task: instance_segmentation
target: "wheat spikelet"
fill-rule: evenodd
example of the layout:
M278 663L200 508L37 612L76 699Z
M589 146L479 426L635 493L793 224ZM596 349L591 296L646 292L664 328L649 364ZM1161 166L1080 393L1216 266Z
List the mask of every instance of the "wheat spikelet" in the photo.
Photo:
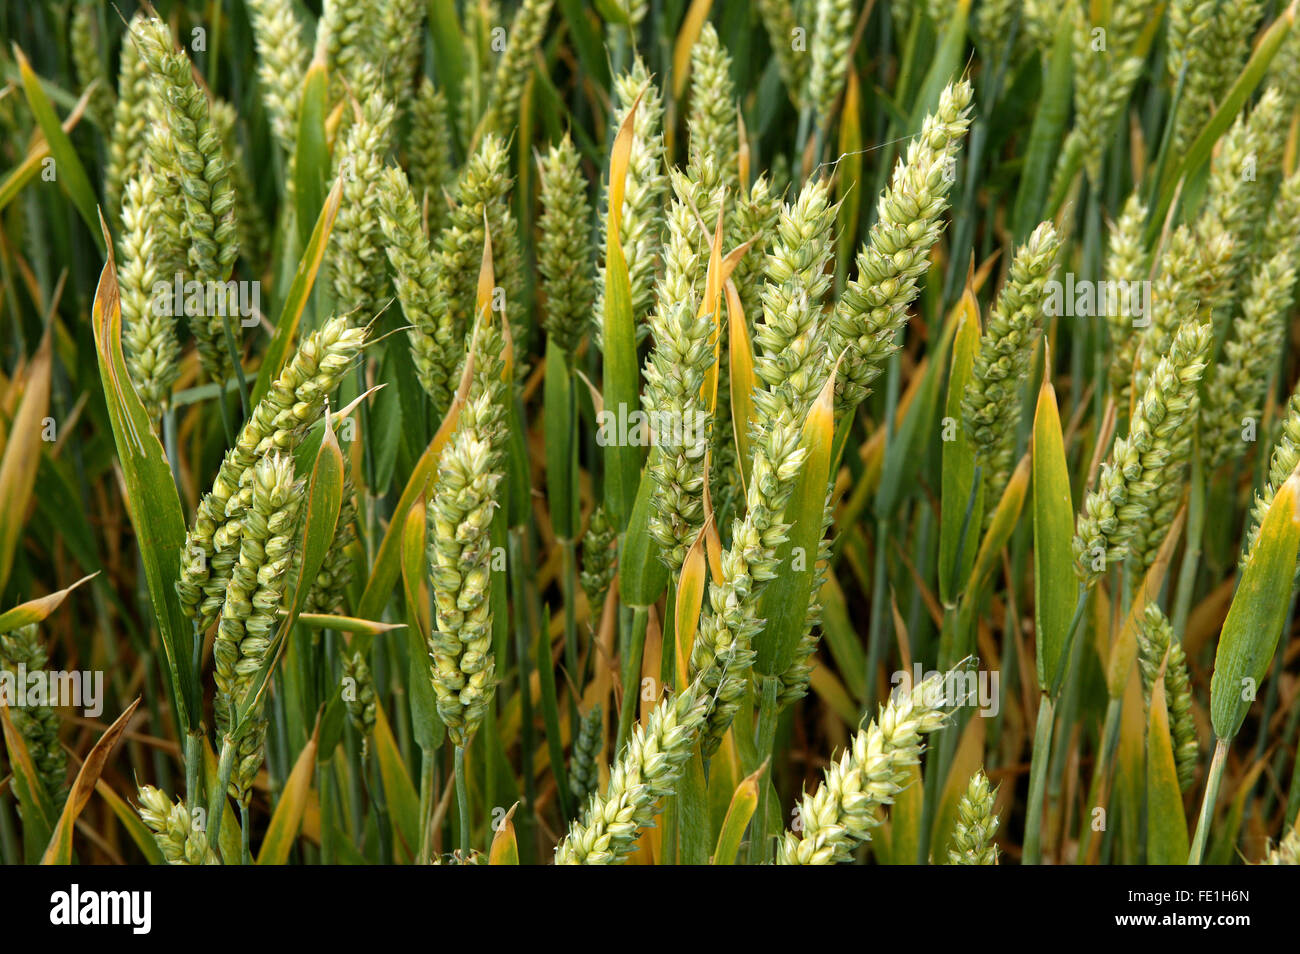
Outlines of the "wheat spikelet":
M104 182L105 202L109 222L116 222L120 210L122 193L128 179L136 174L147 150L146 131L150 124L149 102L152 97L152 79L147 64L141 55L137 45L128 41L121 45L118 81ZM128 36L132 35L145 20L143 12L133 16L128 29Z
M160 20L138 20L132 35L152 73L155 92L165 106L167 136L185 213L183 236L188 246L188 262L195 280L203 283L226 282L238 252L235 212L236 199L220 137L211 120L207 97L194 81L188 56L174 48L169 30ZM191 316L190 326L198 343L200 361L209 378L223 382L232 370L231 357L225 343L227 324L220 316ZM229 332L237 340L239 323L229 323ZM159 161L158 167L167 172L167 165Z
M1246 449L1241 430L1252 422L1260 422L1270 371L1286 335L1286 321L1296 281L1296 244L1300 237L1300 175L1293 175L1284 183L1263 234L1262 248L1277 250L1256 265L1249 284L1249 291L1242 301L1242 311L1232 328L1232 338L1225 342L1219 360L1211 367L1206 392L1208 403L1202 416L1201 444L1213 469L1241 455Z
M1108 563L1123 562L1139 523L1149 516L1161 478L1175 448L1176 437L1193 418L1197 405L1197 391L1208 358L1212 337L1209 323L1197 324L1192 319L1177 332L1167 355L1161 358L1134 413L1127 438L1117 439L1107 462L1103 465L1098 484L1087 496L1079 514L1073 543L1076 571L1082 581L1091 584L1104 572Z
M830 764L816 793L803 795L799 813L801 831L787 831L778 845L777 864L832 864L850 861L854 848L868 840L883 820L882 809L891 804L908 779L908 768L918 763L923 747L922 736L945 726L945 712L932 702L942 688L943 676L936 675L911 688L911 692L897 693L880 709L877 718L857 734L839 760Z
M120 241L119 281L124 348L130 377L150 417L156 419L166 407L179 372L180 348L176 338L173 318L156 307L155 283L160 279L155 224L161 214L156 193L156 178L147 167L128 182L122 210L123 232Z
M57 803L61 795L66 775L67 757L58 739L59 717L52 705L32 702L22 706L15 706L11 695L6 701L9 718L26 745L40 782L51 801ZM34 623L0 635L0 670L9 673L17 681L20 667L27 676L44 671L50 660Z
M491 86L490 106L484 123L487 129L507 137L518 123L520 103L526 83L531 71L534 54L540 44L554 0L523 0L510 24L506 49L500 57Z
M363 102L350 126L337 164L343 177L343 194L330 241L334 291L338 309L344 313L356 313L361 320L368 320L377 313L386 297L380 217L377 213L385 156L389 148L395 109L380 90L375 90Z
M613 767L604 793L592 796L580 820L574 822L556 851L555 864L620 864L634 848L639 830L650 825L659 811L661 799L672 794L703 722L710 698L694 683L679 694L661 701L652 712L644 727L639 723Z
M418 204L427 201L427 227L429 235L437 235L446 226L449 214L446 192L454 183L450 119L445 95L427 77L421 77L412 106L408 145L410 181Z
M351 326L345 317L335 317L306 339L258 403L238 436L235 445L226 453L210 491L200 502L183 550L177 590L183 611L196 620L199 629L206 629L221 612L226 586L238 552L242 516L251 502L251 487L244 477L262 457L275 450L288 456L298 447L310 426L322 417L326 400L359 353L365 339L365 331Z
M1136 283L1148 282L1152 256L1145 247L1143 236L1148 210L1136 192L1127 199L1119 217L1110 228L1105 268L1107 280L1130 290ZM1124 313L1126 309L1119 309L1116 314L1108 316L1112 349L1109 375L1112 395L1118 406L1126 415L1130 399L1134 363L1142 336L1135 331L1134 319L1142 317Z
M884 369L884 363L899 347L895 340L907 319L907 308L918 292L918 282L928 269L930 250L942 230L939 218L946 206L955 168L955 156L967 128L972 91L969 82L964 81L945 87L935 112L927 117L920 134L911 142L905 159L900 160L879 203L879 217L857 259L858 276L850 282L836 304L830 324L828 361L844 352L843 376L836 382L840 409L858 404L869 392L868 386Z
M653 306L655 278L659 263L665 222L663 203L669 182L663 171L664 145L662 128L663 108L661 95L639 56L628 71L615 79L617 106L613 120L615 128L621 127L633 105L637 104L623 203L620 242L628 268L632 312L639 342L648 332L646 318ZM603 262L597 272L597 301L593 313L593 338L599 346L603 340L603 329L605 276ZM602 209L597 241L603 243L608 209Z
M548 336L568 355L574 354L581 340L594 299L593 277L590 268L593 255L589 230L591 211L587 198L587 183L580 170L578 153L567 135L539 161L539 187L542 210L538 226L537 263L545 296L544 326Z
M570 757L568 776L570 790L577 802L582 803L597 789L599 782L599 762L603 740L602 708L598 705L588 710L581 719Z
M853 34L854 4L849 0L816 0L814 7L814 28L811 47L811 64L808 76L808 89L805 104L813 110L817 122L822 125L829 122L836 101L842 92L849 65L849 49Z
M112 128L115 108L115 99L111 85L108 80L108 70L101 56L98 40L98 24L96 20L94 7L88 3L79 3L73 8L69 39L75 75L83 92L93 82L98 81L98 85L92 93L87 113L98 128L106 133Z
M1021 410L1021 390L1041 327L1061 240L1050 222L1041 223L1013 258L1007 280L1000 293L981 338L970 381L962 397L964 424L975 451L975 461L982 467L986 499L1000 501L1012 469L1015 437ZM986 516L991 519L992 507Z
M662 548L661 555L672 573L678 570L703 520L704 458L709 445L711 421L702 391L706 376L714 364L714 317L700 312L698 286L705 266L695 218L688 204L692 187L682 174L674 170L673 183L677 197L670 210L664 274L658 286L658 304L648 323L655 343L644 371L645 386L644 405L650 418L655 450L648 466L656 487L649 530Z
M379 221L393 273L393 281L404 317L410 325L407 332L418 381L432 400L435 417L442 417L450 403L452 386L451 381L460 351L459 340L453 340L451 329L438 310L440 292L438 268L429 242L421 227L419 210L405 174L398 168L391 167L384 170L376 194Z
M1139 667L1147 705L1157 678L1163 678L1169 710L1173 748L1180 788L1185 792L1193 783L1199 752L1199 746L1192 708L1192 692L1186 659L1180 642L1175 638L1169 622L1156 603L1149 603L1139 624L1137 635Z
M301 28L294 12L292 0L247 0L258 56L258 77L272 132L279 145L292 158L296 150L298 117L301 103L301 93L310 53L303 40Z
M219 730L223 735L238 731L234 718L236 709L247 702L253 681L262 667L279 623L278 614L294 557L304 484L295 479L292 457L272 452L258 461L246 479L251 485L251 505L242 516L238 558L231 570L213 650L217 696L214 704ZM260 762L265 722L256 716L252 726L235 740L239 745L238 761L231 779L231 795L244 803Z
M513 181L509 174L509 155L502 138L487 134L463 169L457 183L449 224L437 238L435 250L436 293L432 308L440 317L438 340L446 340L454 350L448 357L448 368L459 367L463 357L463 344L469 331L476 298L477 277L486 236L490 234L497 286L502 289L516 356L526 353L527 342L522 285L522 270L517 229L507 200ZM515 360L516 375L521 377L526 369L525 361Z
M957 815L952 834L952 843L948 853L948 865L997 865L997 848L994 841L1000 822L994 811L997 790L990 787L989 780L983 771L979 771L971 779L957 807Z
M137 811L141 819L150 830L167 863L173 865L214 865L219 863L215 853L209 845L204 827L196 822L183 799L173 803L161 790L149 785L142 785L137 792Z
M442 455L427 512L428 547L427 552L436 612L436 631L428 638L437 708L454 746L465 746L484 716L495 688L495 663L492 647L492 609L489 599L492 556L490 525L498 506L497 488L502 479L501 462L504 440L504 409L505 385L502 379L504 338L497 319L480 323L473 381L453 439Z
M597 625L616 571L616 553L617 533L603 504L598 504L592 512L582 543L582 567L580 577L580 584L587 598L593 630Z

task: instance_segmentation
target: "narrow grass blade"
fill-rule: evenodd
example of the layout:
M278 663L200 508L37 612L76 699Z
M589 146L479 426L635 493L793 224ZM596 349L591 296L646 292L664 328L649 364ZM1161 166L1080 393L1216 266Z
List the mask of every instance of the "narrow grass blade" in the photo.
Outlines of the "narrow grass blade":
M96 292L91 315L102 385L126 492L129 513L137 539L154 615L158 622L170 683L182 723L188 731L198 730L201 709L197 675L191 667L193 627L182 611L175 590L185 538L185 525L175 481L144 408L130 381L122 351L120 301L113 254L111 247Z
M755 670L767 676L780 676L790 667L805 625L814 581L831 468L832 446L834 435L834 392L836 376L834 369L808 413L799 444L807 452L785 511L785 521L791 525L786 542L777 550L778 566L777 576L765 588L759 600L759 616L767 622L754 640Z
M257 857L257 865L282 865L286 863L291 849L301 827L306 810L315 769L319 730L318 725L306 745L299 754L289 777L284 784Z
M69 593L97 575L99 570L63 589L47 595L21 604L0 615L0 633L8 633L24 626L39 622L47 618L63 601Z
M1047 60L1042 91L1030 133L1012 216L1014 236L1017 246L1026 239L1041 220L1052 173L1060 150L1060 143L1070 108L1072 91L1074 22L1070 15L1059 18L1053 45Z
M9 787L24 817L24 853L27 864L38 862L55 824L55 809L42 783L23 736L13 724L8 704L0 704L0 719L8 762L10 767Z
M0 499L5 502L0 516L0 590L7 583L35 484L40 460L47 444L44 438L51 390L52 370L51 334L47 331L26 370L22 383L22 397L7 434L0 465Z
M1190 846L1188 831L1174 757L1164 682L1162 678L1156 680L1151 693L1148 718L1147 761L1147 863L1161 865L1185 863Z
M609 198L605 250L604 377L603 381L604 417L618 422L639 409L639 372L628 267L621 245L620 232L627 171L633 142L633 125L640 98L629 111L616 137L611 154L608 191ZM642 459L641 449L628 441L620 440L616 423L614 429L605 428L605 499L615 526L620 531L626 529L636 494Z
M1293 473L1278 491L1263 520L1256 545L1243 572L1220 635L1211 685L1211 718L1216 738L1231 740L1238 732L1272 661L1290 601L1300 543L1300 472Z
M721 827L710 863L714 865L727 866L735 864L745 831L758 806L759 794L759 781L766 773L769 763L765 760L763 764L739 783L734 792Z
M377 706L374 736L374 752L378 764L391 818L395 849L409 861L415 857L419 844L419 798L399 750L383 706Z
M969 577L976 553L983 512L983 480L976 484L974 446L963 426L961 404L963 395L972 376L981 335L978 305L972 290L968 285L959 306L944 413L943 430L938 585L940 600L946 606L952 605L957 597L959 584Z
M56 178L73 203L102 254L106 248L105 238L99 227L95 196L86 172L41 85L22 50L15 44L12 49L18 66L25 96L47 142L55 164Z
M1071 545L1074 519L1069 474L1055 392L1049 380L1045 376L1039 395L1035 417L1032 458L1033 462L1034 581L1035 587L1036 661L1039 684L1044 691L1056 684L1058 675L1066 663L1066 643L1077 600L1077 590Z
M72 838L76 821L88 802L104 769L110 754L125 731L139 703L137 697L103 734L87 754L70 791L41 862L44 865L67 865L72 863Z
M489 850L489 865L500 865L515 866L519 865L519 852L515 829L512 819L518 805L517 801L507 812L500 822Z
M305 75L299 112L294 168L294 187L295 217L300 245L305 249L310 247L312 236L312 223L316 222L325 202L325 184L328 180L330 153L326 132L326 118L329 110L327 68L322 59L312 61Z

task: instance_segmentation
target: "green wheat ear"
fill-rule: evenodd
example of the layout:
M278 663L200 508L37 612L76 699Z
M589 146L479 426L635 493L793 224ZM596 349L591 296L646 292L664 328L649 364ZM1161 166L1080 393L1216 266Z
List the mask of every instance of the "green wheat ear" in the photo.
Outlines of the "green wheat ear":
M710 700L697 684L693 684L680 694L663 700L654 709L644 726L638 723L624 749L611 769L609 781L604 793L592 795L580 819L574 822L556 851L555 864L619 864L633 851L639 830L650 825L661 808L661 800L673 794L684 764L690 755Z
M215 851L209 846L204 826L194 824L194 819L183 798L174 803L160 790L150 785L142 785L137 792L137 812L152 834L167 863L174 865L208 865L219 864Z
M498 319L479 323L472 383L454 435L442 455L427 511L427 553L437 624L428 641L437 709L454 746L465 746L485 716L495 691L495 658L492 648L492 606L489 598L492 569L491 523L498 507L498 486L503 479L502 462L505 439L505 402L508 390L502 378L505 339Z
M292 0L247 0L259 60L258 77L274 138L290 157L296 152L298 118L301 100L301 93L310 53L303 40L301 27L296 16Z
M602 611L616 572L616 555L617 533L603 504L598 504L593 510L582 540L582 564L580 583L588 602L592 630L597 628Z
M919 135L911 141L906 156L900 160L879 205L879 217L857 259L858 274L837 301L831 320L827 361L833 361L844 352L843 374L837 381L837 411L855 406L869 394L869 386L884 369L886 360L900 348L896 339L907 321L907 309L919 291L919 282L928 270L930 251L943 229L940 221L954 177L956 154L970 122L971 85L964 80L944 88L936 111L927 117Z
M169 29L161 20L135 20L131 35L150 71L164 127L153 137L153 158L158 168L176 177L184 220L181 238L187 246L187 262L191 278L202 283L226 282L238 253L235 192L230 177L229 160L212 120L207 97L194 80L188 56L175 48ZM227 332L237 340L241 324L213 316L193 316L190 320L204 371L214 381L225 381L233 369L225 338Z
M877 719L858 732L843 755L826 769L822 783L814 794L804 794L799 807L800 831L787 831L777 849L777 863L782 865L835 864L850 861L855 848L868 840L883 821L883 810L893 802L909 778L909 767L917 764L924 747L922 737L945 726L946 713L931 701L941 693L943 676L937 674L892 699L880 709Z
M615 78L616 107L612 121L614 128L620 128L635 102L636 110L633 122L633 137L624 194L620 242L628 267L632 313L640 342L649 332L646 320L653 306L656 275L661 258L665 220L664 201L668 188L668 179L664 172L663 106L661 94L639 56L629 71ZM603 329L605 274L602 254L596 280L597 298L592 314L592 336L597 346L603 346ZM603 240L608 212L602 207L597 236Z
M1015 437L1020 416L1022 387L1044 320L1044 310L1061 243L1050 222L1040 224L1012 260L1009 276L1000 293L981 338L971 379L961 400L965 426L974 446L976 462L983 468L987 500L999 501L1011 475ZM992 510L985 516L991 520Z
M581 340L594 299L594 280L591 268L594 253L589 228L591 209L587 197L587 183L580 170L580 158L568 135L539 160L539 183L541 211L537 249L537 267L541 274L545 305L544 326L548 336L569 356L575 353Z
M67 758L58 736L60 720L57 712L51 705L28 705L20 707L9 705L7 709L9 718L25 743L41 784L51 800L57 801L62 793L67 772ZM44 670L50 659L35 624L30 624L0 635L0 670L17 678L20 666L28 673Z
M1073 544L1076 572L1081 580L1091 585L1112 564L1122 562L1129 554L1130 544L1140 525L1153 511L1165 469L1172 457L1178 459L1181 439L1198 408L1197 391L1209 357L1212 335L1209 323L1197 324L1192 321L1182 326L1175 336L1168 354L1160 359L1136 408L1127 437L1116 440L1109 459L1103 466L1097 487L1088 494L1078 516Z
M947 862L951 865L997 865L998 851L994 840L999 826L999 819L994 810L997 789L992 787L983 771L979 771L971 779L965 792L959 802Z
M1170 623L1156 603L1149 603L1145 610L1137 632L1139 667L1146 701L1149 706L1151 692L1158 678L1163 678L1169 709L1175 761L1180 787L1185 792L1194 780L1199 753L1199 744L1192 709L1192 689L1186 660L1181 643L1175 638Z

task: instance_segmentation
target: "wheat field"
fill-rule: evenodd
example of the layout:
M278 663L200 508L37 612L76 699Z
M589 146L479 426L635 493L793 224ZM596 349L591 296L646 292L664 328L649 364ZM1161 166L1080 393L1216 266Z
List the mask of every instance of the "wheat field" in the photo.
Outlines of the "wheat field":
M1300 38L1295 4L1273 0L759 0L517 0L34 0L0 3L0 776L0 861L6 864L1179 864L1300 863L1300 643L1294 615L1300 572L1300 308Z

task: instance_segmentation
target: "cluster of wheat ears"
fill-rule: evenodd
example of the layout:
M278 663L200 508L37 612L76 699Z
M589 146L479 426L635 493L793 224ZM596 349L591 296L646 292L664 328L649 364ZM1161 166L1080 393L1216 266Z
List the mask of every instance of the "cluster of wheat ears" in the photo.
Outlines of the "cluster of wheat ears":
M1300 392L1293 393L1300 235L1300 36L1294 3L1253 0L765 0L750 4L456 0L228 0L224 3L43 0L0 12L5 177L0 182L2 357L0 481L0 861L26 862L731 864L1296 863L1300 858L1300 640L1292 635L1300 561ZM19 696L25 676L51 671L103 676L102 720L80 699Z

